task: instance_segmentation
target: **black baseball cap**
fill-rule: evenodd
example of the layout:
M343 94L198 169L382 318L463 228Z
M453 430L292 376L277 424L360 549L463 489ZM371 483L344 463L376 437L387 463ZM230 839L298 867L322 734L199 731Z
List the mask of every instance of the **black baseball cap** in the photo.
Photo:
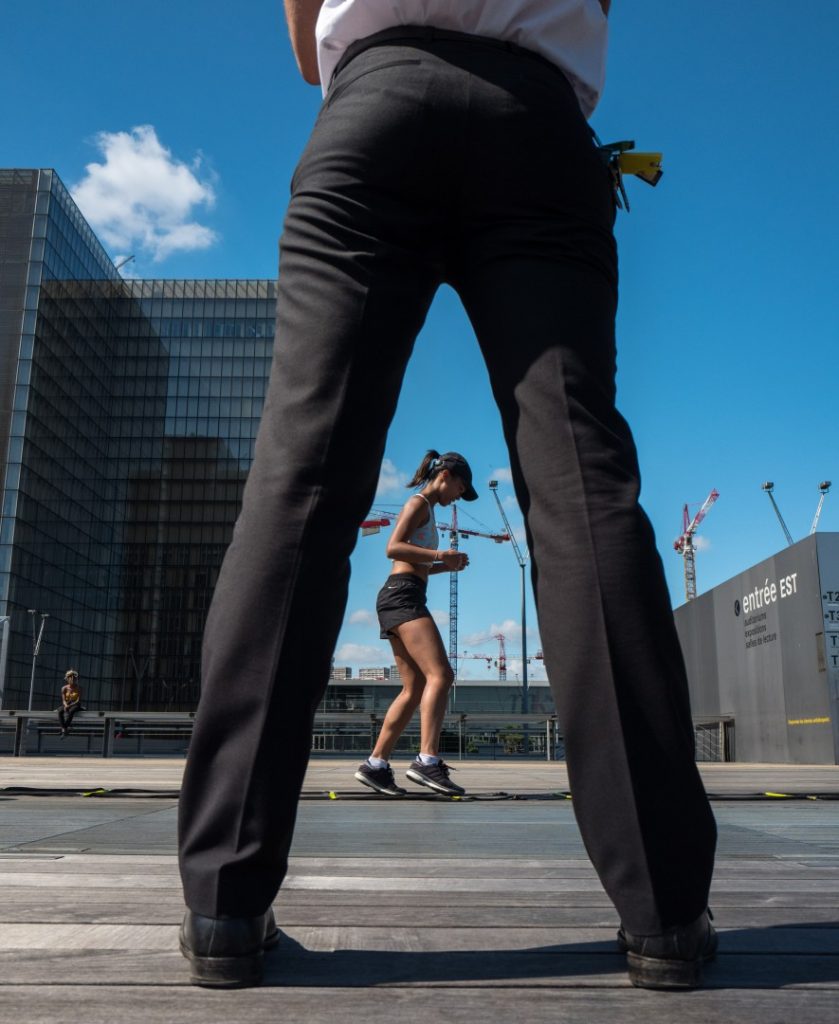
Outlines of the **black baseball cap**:
M448 452L439 456L439 468L445 468L462 480L467 487L461 498L466 501L473 501L477 499L478 495L472 484L472 471L466 459L457 452Z

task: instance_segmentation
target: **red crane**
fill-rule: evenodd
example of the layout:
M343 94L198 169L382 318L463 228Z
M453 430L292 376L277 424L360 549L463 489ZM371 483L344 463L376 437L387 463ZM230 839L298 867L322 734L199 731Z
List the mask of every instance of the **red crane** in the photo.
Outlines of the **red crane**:
M499 644L499 651L496 663L499 672L498 677L499 680L506 680L507 676L507 672L506 649L505 644L506 638L501 632L487 637L486 639L479 639L475 642L479 645L489 642L490 639L498 640ZM457 655L458 658L464 657L485 659L488 666L492 664L493 659L491 655L471 654Z
M715 501L719 496L717 489L713 489L691 521L688 504L683 507L683 532L674 543L674 549L684 557L684 568L686 600L690 601L697 596L696 584L695 553L693 538L698 527Z
M391 519L382 517L382 518L370 519L363 521L360 525L362 536L366 536L379 533L381 528L391 525Z
M505 638L502 633L492 635L499 641L499 653L498 658L499 680L506 680L507 676L506 652L505 643Z

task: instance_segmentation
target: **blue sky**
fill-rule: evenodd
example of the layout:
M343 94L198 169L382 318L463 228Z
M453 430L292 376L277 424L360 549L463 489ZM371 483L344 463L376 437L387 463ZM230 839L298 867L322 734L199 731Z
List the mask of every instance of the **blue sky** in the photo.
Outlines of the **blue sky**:
M635 138L639 149L662 149L666 174L655 191L634 180L628 183L633 211L618 218L622 281L619 320L619 405L633 427L641 458L644 505L653 521L675 605L683 600L682 563L672 548L685 501L696 507L715 486L722 496L701 528L697 570L701 592L777 551L785 541L760 483L769 478L794 538L807 534L817 502L819 480L836 479L819 528L839 531L839 463L837 459L837 196L839 88L834 70L839 8L832 0L736 4L712 0L700 5L614 0L606 93L591 122L602 139ZM69 187L79 186L112 256L135 253L134 274L159 277L273 277L276 269L276 243L293 169L319 105L319 91L301 82L290 52L278 0L116 3L109 0L7 0L0 50L0 166L54 166ZM440 292L411 364L387 451L394 481L412 472L426 447L462 450L472 462L481 496L461 521L478 529L502 525L484 483L509 464L476 342L453 293ZM519 648L519 572L509 546L468 540L472 566L460 578L460 650L493 651L478 639L502 627L514 658ZM337 661L354 665L390 663L368 614L387 566L383 535L362 539L354 557L352 590ZM447 579L432 580L431 607L448 609ZM501 487L514 527L522 522L501 472ZM483 662L466 661L460 675L485 676ZM408 492L395 488L381 495L381 503L399 503Z

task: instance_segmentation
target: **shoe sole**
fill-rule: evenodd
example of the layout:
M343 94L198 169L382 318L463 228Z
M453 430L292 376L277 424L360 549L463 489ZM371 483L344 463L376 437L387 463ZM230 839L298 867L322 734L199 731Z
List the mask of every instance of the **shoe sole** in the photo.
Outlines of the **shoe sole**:
M234 957L204 957L194 954L180 939L180 949L182 954L190 963L190 983L200 987L233 989L258 986L263 981L263 969L264 951L276 945L280 937L279 929L264 941L262 949L248 956Z
M397 791L390 790L379 786L359 771L354 772L355 779L377 792L384 795L395 797L407 796L407 792L397 787Z
M406 772L406 777L417 784L422 785L444 795L451 796L461 796L465 795L465 790L459 787L453 788L447 788L441 784L436 783L422 775L409 769Z

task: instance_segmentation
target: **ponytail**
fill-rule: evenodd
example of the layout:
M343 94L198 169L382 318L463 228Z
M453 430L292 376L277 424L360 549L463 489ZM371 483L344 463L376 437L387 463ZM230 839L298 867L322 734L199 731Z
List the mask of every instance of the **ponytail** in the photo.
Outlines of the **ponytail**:
M426 482L431 479L439 467L433 464L440 458L439 453L435 450L428 450L425 456L416 471L413 477L406 486L409 488L414 488Z

